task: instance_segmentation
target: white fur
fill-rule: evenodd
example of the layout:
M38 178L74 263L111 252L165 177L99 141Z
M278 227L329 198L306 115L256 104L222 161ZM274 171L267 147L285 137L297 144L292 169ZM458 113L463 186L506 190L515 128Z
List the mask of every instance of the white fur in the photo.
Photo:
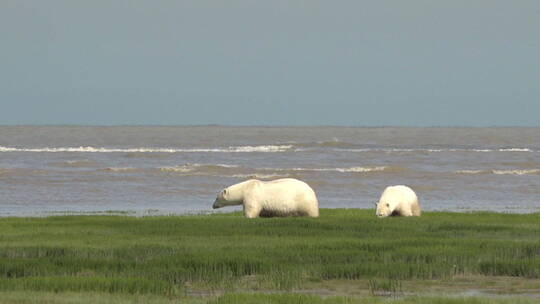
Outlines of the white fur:
M421 210L417 195L415 193L411 188L401 185L396 186L390 186L385 189L377 205L376 215L379 217L385 217L393 215L406 216L421 216Z
M318 201L314 190L304 182L296 179L287 178L270 181L262 181L253 179L233 185L224 189L217 197L213 205L214 209L232 205L243 205L245 218L253 218L261 216L302 216L319 217L319 212Z

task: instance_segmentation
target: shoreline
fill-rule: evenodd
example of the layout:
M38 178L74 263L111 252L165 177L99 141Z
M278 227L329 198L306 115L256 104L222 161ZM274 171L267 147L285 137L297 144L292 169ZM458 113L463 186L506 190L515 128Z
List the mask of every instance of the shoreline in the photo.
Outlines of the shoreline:
M75 211L43 211L16 213L12 212L4 213L0 212L0 220L6 218L44 218L62 216L117 216L140 217L177 217L192 216L241 213L241 210L190 210L183 212L176 212L154 209L146 209L142 210L121 210ZM516 212L516 210L510 209L506 211L496 210L470 209L452 210L428 210L423 209L422 213L442 213L465 214L485 213L504 214L523 215L540 213L540 209L536 211L530 210L520 212ZM371 211L375 212L375 208L341 208L319 208L322 210L350 210Z

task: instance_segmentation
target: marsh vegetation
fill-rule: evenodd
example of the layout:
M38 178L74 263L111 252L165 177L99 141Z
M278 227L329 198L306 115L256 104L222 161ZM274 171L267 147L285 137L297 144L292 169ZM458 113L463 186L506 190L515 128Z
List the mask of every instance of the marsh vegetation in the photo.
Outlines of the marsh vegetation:
M181 298L197 303L286 303L288 297L298 303L363 303L365 297L377 298L369 303L409 303L410 298L447 285L478 289L488 288L500 293L540 292L540 214L457 213L429 212L418 218L376 218L372 210L322 209L320 218L268 218L246 219L239 213L204 215L146 217L112 216L64 216L41 218L0 218L0 291L5 299L46 295L68 294L74 297L89 293L121 301L122 297L156 297L166 302ZM506 303L507 299L486 299L471 303ZM441 299L439 303L466 303L457 298ZM514 283L501 285L507 278ZM521 303L534 303L526 299Z

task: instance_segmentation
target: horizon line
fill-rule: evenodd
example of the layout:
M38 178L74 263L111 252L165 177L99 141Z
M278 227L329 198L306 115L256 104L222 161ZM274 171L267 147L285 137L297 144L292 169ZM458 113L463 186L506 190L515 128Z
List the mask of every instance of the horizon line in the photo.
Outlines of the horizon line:
M335 125L331 124L311 125L298 125L276 124L240 124L236 125L232 124L68 124L0 124L0 127L232 127L274 127L293 128L316 127L350 128L540 128L540 125L533 126L519 125Z

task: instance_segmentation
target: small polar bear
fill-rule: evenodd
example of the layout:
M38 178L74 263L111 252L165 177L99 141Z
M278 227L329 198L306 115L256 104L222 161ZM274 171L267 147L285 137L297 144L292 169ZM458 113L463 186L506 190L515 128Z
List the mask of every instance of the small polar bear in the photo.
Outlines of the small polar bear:
M396 216L421 216L421 211L417 195L415 193L411 188L401 185L390 186L385 189L377 205L376 215L379 217Z
M301 216L318 217L319 213L318 200L314 191L309 185L302 181L291 178L284 178L271 181L262 181L253 179L230 186L221 191L217 197L213 205L213 209L235 205L243 205L244 215L248 218L282 216Z

